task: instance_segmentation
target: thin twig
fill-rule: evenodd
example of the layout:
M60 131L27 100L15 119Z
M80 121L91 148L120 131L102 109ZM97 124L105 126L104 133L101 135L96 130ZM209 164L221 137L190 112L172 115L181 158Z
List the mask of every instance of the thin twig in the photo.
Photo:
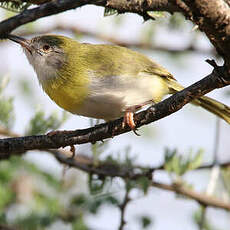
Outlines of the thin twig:
M190 189L184 187L180 185L175 184L171 185L165 184L158 182L154 181L153 183L152 181L152 186L159 188L164 190L171 191L184 196L191 199L195 200L199 203L205 206L210 206L227 210L228 211L230 211L230 203L220 200L212 196L210 196L203 194L198 193Z
M199 223L198 221L199 229L199 230L203 230L205 226L206 217L207 207L208 206L201 205L201 215Z
M218 160L218 151L220 136L220 119L218 118L216 118L215 135L214 139L213 154L213 167L211 168L211 172L209 182L206 190L206 194L211 196L214 192L216 187L219 176L220 170L220 168ZM199 224L199 228L200 230L204 229L205 225L206 217L207 210L208 210L206 206L202 206L201 213L201 219Z
M130 200L129 195L131 190L128 187L127 183L126 182L126 187L124 199L121 205L119 206L121 215L120 220L120 224L118 229L121 230L123 230L126 223L125 218L125 212L128 204Z
M88 173L92 174L96 174L104 176L114 177L118 177L126 179L130 179L134 180L138 178L147 177L149 178L153 171L158 169L160 170L165 167L161 166L154 168L146 168L138 166L135 169L135 165L131 168L126 165L116 165L109 163L104 162L100 163L96 166L89 159L87 160L83 155L82 157L78 154L74 159L70 158L68 154L63 151L59 150L47 150L54 155L59 162L81 170ZM185 188L178 185L169 185L161 183L155 181L152 182L152 186L165 190L175 192L191 199L193 199L202 204L208 206L212 206L218 208L224 209L230 211L230 203L225 202L213 197L204 194L200 194L190 189ZM207 169L213 166L212 164L209 165L201 166L200 169ZM230 163L226 163L222 166L226 166ZM80 156L80 161L79 159Z

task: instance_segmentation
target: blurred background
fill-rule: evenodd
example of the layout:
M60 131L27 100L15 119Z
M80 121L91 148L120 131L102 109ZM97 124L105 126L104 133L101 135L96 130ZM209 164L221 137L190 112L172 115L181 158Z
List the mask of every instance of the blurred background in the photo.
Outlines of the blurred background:
M120 223L120 210L118 206L122 201L125 194L125 182L119 178L102 181L76 169L67 167L59 163L51 153L36 151L25 153L22 157L14 157L0 162L0 223L11 226L15 226L19 229L45 229L50 230L59 229L64 230L75 229L116 230ZM195 29L193 24L178 14L170 15L166 13L153 13L156 20L151 20L144 22L142 18L134 14L104 16L104 8L93 6L87 6L42 19L22 26L13 33L23 35L29 38L38 34L49 33L62 34L76 39L81 42L95 43L114 43L127 46L150 57L169 70L180 83L187 86L197 81L210 73L213 68L204 60L214 58L218 63L222 63L221 59L216 56L215 52L204 34ZM161 120L140 128L138 132L142 136L137 136L132 132L116 137L101 144L76 146L76 153L82 155L87 159L102 160L111 158L117 162L128 162L147 167L153 167L165 164L166 156L177 157L181 162L190 161L197 156L200 164L212 163L216 153L219 162L230 162L229 152L230 144L229 140L230 128L224 121L217 121L216 117L197 107L187 104L183 109ZM24 135L45 133L51 130L60 129L69 130L86 128L96 123L97 121L65 112L60 108L42 91L35 74L20 47L12 42L6 40L0 42L0 113L1 135ZM195 201L189 200L172 193L152 187L147 192L134 186L130 193L131 200L128 205L125 214L125 219L127 223L124 228L128 230L145 229L182 229L186 230L201 229L200 222L203 211L202 207ZM180 181L201 193L208 190L212 171L208 169L191 171L187 168L184 173L179 173L175 170L159 170L154 173L154 179L166 183ZM217 209L207 208L203 229L228 229L230 222L229 213ZM218 173L212 193L222 199L229 201L230 190L229 173L226 169ZM230 105L229 89L225 88L213 91L208 95ZM0 21L17 14L0 8ZM220 128L218 150L214 152L216 129Z

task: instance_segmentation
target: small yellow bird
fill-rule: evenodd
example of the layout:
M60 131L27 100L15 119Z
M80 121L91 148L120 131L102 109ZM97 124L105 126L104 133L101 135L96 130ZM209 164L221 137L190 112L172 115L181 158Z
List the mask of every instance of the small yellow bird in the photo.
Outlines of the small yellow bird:
M128 124L131 129L135 130L135 124L133 118L133 113L149 104L156 103L162 100L163 96L182 90L183 88L166 69L162 67L144 55L123 47L112 45L96 45L84 43L80 43L68 37L56 35L45 35L32 38L28 40L14 35L8 35L9 39L20 44L23 48L28 59L37 74L38 79L44 90L57 105L74 114L100 119L111 120L124 116L124 125ZM213 99L204 96L192 102L222 118L230 124L230 108L227 106Z

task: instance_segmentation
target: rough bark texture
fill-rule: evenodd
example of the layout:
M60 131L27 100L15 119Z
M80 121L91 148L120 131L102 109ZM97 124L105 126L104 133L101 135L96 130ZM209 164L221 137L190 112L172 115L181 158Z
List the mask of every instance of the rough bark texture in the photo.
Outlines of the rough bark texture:
M228 52L230 47L230 41L229 43L230 35L230 9L228 4L223 0L198 0L192 1L186 0L182 2L185 3L184 5L179 4L183 1L180 0L177 0L179 6L181 6L181 9L186 16L199 26L199 29L205 33L220 55L224 58L227 63L225 64L229 64L230 53Z
M99 125L91 128L80 130L59 132L53 136L47 135L20 137L1 139L0 142L0 151L1 157L5 157L12 152L17 153L24 152L28 150L41 149L49 149L63 147L76 144L93 143L97 141L102 141L103 139L110 138L123 133L130 131L130 127L122 127L122 118L111 122ZM220 88L229 84L228 77L223 67L216 67L213 73L198 82L179 92L159 103L151 107L150 108L135 115L134 119L137 128L155 121L167 116L177 111L192 100L205 94L216 88Z

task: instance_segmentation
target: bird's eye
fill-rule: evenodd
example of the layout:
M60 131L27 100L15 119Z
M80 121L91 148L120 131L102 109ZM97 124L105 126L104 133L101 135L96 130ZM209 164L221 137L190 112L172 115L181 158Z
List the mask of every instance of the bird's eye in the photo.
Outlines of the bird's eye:
M42 47L43 51L49 51L51 47L49 45L45 45Z

